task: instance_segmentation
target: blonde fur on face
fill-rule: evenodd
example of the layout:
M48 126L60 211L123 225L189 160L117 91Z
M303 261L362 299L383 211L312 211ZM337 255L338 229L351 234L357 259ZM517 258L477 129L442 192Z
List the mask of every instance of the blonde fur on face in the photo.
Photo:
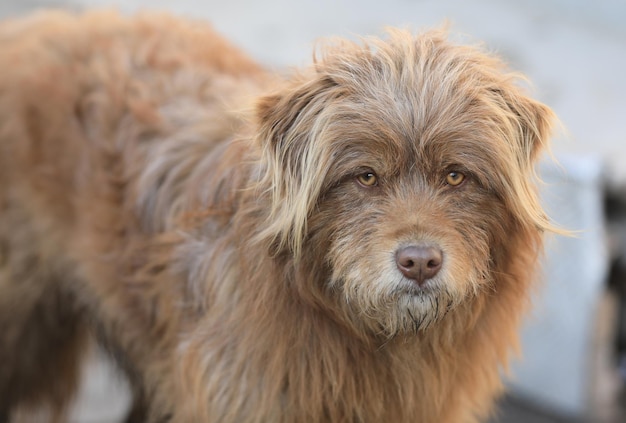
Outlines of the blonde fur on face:
M501 387L499 371L516 345L520 317L526 308L543 231L551 229L535 194L533 164L549 138L552 111L527 96L501 61L475 48L453 45L440 30L416 35L391 30L384 40L334 41L319 54L311 67L283 80L268 73L201 23L151 13L128 18L113 13L93 12L85 14L48 13L0 24L0 328L0 403L0 420L16 420L32 411L60 423L77 386L79 363L91 338L104 346L129 378L135 399L127 421L169 422L477 422L487 416Z

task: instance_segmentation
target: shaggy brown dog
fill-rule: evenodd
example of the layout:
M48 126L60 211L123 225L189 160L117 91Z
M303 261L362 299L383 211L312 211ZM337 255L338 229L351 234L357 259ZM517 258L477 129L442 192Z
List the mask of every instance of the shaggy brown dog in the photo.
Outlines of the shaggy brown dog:
M136 397L128 422L475 422L485 416L501 386L499 373L516 341L516 330L527 301L542 231L550 227L539 206L532 180L533 162L548 139L551 111L526 96L500 62L474 48L451 45L442 32L431 32L416 36L393 30L385 41L335 42L306 70L280 82L202 24L154 14L127 19L112 13L67 14L50 13L2 24L0 32L0 421L24 409L46 409L51 421L64 421L64 410L76 388L81 356L92 333L127 373Z

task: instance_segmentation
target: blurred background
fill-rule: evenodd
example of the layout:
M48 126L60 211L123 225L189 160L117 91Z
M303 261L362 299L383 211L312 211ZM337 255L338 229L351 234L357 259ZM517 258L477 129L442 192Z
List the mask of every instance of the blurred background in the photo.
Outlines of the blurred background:
M535 294L535 307L524 328L521 354L507 374L509 393L501 402L498 414L491 423L545 422L624 423L626 419L626 221L626 0L475 0L471 2L459 0L302 0L232 0L174 1L156 0L0 0L0 18L4 19L44 8L68 8L74 10L106 6L129 12L141 9L159 9L208 20L221 32L261 62L277 70L310 63L312 48L318 38L337 35L347 37L382 34L386 26L398 26L416 30L448 23L455 38L468 42L480 41L507 60L513 68L527 74L533 82L536 97L553 108L562 121L564 130L557 134L553 146L554 159L546 159L541 166L543 201L557 225L575 231L575 237L549 237L544 267L544 284ZM117 423L128 404L127 390L123 380L97 350L86 368L84 385L73 411L73 423Z

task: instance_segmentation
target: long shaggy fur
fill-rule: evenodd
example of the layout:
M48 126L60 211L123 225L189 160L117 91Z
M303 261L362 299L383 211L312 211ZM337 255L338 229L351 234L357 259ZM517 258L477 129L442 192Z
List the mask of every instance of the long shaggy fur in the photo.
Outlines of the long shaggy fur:
M133 388L134 402L128 421L165 422L401 422L444 423L475 422L487 415L501 387L499 374L516 342L516 330L527 303L542 232L550 227L538 203L533 180L533 163L548 139L552 112L526 96L500 61L474 48L453 45L437 30L416 36L392 30L385 40L335 41L318 54L312 66L284 80L271 75L202 24L151 13L131 18L103 12L80 15L48 13L0 24L0 421L18 416L20 410L43 410L51 421L61 421L76 387L80 360L90 337L97 339L125 371ZM397 250L418 243L438 246L444 255L441 270L421 287L403 275L395 260ZM459 187L445 183L449 172L461 173L466 179ZM362 174L374 174L378 183L368 187L357 181Z

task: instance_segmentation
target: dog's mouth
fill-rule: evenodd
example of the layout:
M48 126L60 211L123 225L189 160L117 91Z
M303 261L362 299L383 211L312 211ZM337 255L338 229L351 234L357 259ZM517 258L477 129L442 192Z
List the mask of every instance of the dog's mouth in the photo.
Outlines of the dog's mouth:
M450 312L455 308L456 304L452 298L444 292L431 288L430 289L412 290L401 303L404 307L407 319L405 324L406 328L415 333L428 329L437 322L442 320Z
M449 309L453 308L454 302L446 292L433 287L423 288L419 287L417 288L411 288L406 290L403 295L411 301L422 308L425 306L430 309L438 309L443 306L444 308Z
M421 299L432 296L437 294L438 289L435 287L430 285L420 286L415 284L408 280L405 280L403 284L396 289L396 294L402 296L407 296L416 298Z

